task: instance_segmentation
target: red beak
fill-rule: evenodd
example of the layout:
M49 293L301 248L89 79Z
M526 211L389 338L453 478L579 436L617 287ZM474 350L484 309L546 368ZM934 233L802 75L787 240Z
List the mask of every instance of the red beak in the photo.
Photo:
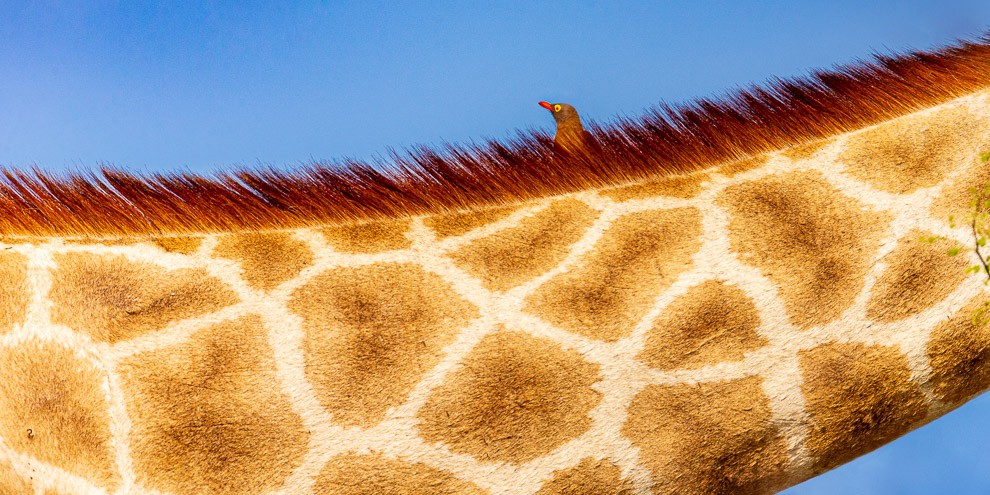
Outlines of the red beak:
M548 102L544 101L542 101L538 102L539 105L550 111L553 111L552 105Z

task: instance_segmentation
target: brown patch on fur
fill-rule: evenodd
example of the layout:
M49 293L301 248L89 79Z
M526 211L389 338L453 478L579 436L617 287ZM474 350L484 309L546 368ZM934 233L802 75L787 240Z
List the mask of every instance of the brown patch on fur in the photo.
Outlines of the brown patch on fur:
M965 256L949 256L946 251L951 247L963 248L958 243L949 241L923 242L919 240L924 236L931 236L931 233L914 230L899 240L899 246L882 260L888 267L874 285L871 297L867 304L867 317L875 321L890 322L898 320L920 313L946 298L966 277L967 260Z
M0 354L0 383L17 386L4 386L0 391L0 434L8 446L16 451L53 465L88 480L110 492L114 491L121 481L116 467L105 397L106 373L77 358L71 350L52 344L29 340L14 347L4 348Z
M943 109L932 115L911 116L895 120L851 136L838 160L846 165L846 173L879 189L898 194L910 193L920 188L933 186L944 179L946 174L969 161L976 153L975 145L986 132L986 122L962 107Z
M807 443L810 454L817 459L813 467L816 473L825 471L875 449L907 432L927 415L927 406L925 398L917 384L911 381L909 368L905 357L893 347L874 345L829 343L799 353L800 365L804 378L802 388L811 422Z
M986 324L979 325L974 322L974 317L984 316L977 313L988 299L984 294L973 299L948 320L941 322L932 332L927 348L927 352L932 370L931 377L934 394L948 404L957 405L986 390L990 385L990 325Z
M518 225L476 240L450 254L450 258L460 267L474 276L480 278L487 288L499 291L505 291L548 271L561 262L567 255L572 244L579 240L598 215L596 211L581 202L570 199L554 201L548 208L520 221Z
M753 494L772 493L783 488L787 481L788 455L784 440L772 422L769 401L762 390L760 377L749 377L741 379L692 385L649 386L634 398L629 409L629 417L621 431L640 451L640 459L650 470L656 483L654 493Z
M205 314L236 302L236 297L227 287L204 271L187 269L169 270L152 264L130 261L123 256L101 255L82 253L56 254L57 268L54 273L50 296L53 322L63 324L88 335L95 340L111 344L136 337L146 332L158 330L172 322Z
M701 192L703 183L711 177L706 173L694 173L687 175L661 178L642 182L633 185L600 191L599 194L609 197L614 200L619 201L660 197L690 198Z
M420 434L426 441L443 444L455 452L472 456L479 460L524 463L546 454L586 432L591 427L591 419L586 415L601 401L601 394L590 387L599 380L599 367L583 360L576 351L564 349L554 342L517 332L499 331L485 337L447 378L443 384L434 389L418 414Z
M782 155L794 161L806 160L825 147L833 143L834 139L825 139L823 140L817 140L791 147L786 149L781 152Z
M239 262L243 272L243 276L252 287L263 290L269 290L297 275L303 269L312 264L313 254L305 243L294 239L287 233L249 233L228 235L221 238L215 250L215 255Z
M823 180L818 172L792 172L730 187L717 200L718 204L728 210L732 218L729 226L731 246L743 262L759 268L778 288L792 323L803 328L823 324L836 318L852 304L871 265L871 259L889 219L888 215L862 209L856 201L844 196Z
M477 211L461 212L432 216L424 219L424 225L432 230L438 239L465 234L473 230L506 218L518 209L517 207L504 207L500 208L488 208Z
M217 324L196 333L189 340L171 347L129 357L120 363L119 368L128 413L132 423L129 440L137 482L151 489L181 494L208 493L259 493L277 489L302 461L308 445L308 432L280 389L266 331L260 319L254 316Z
M563 329L597 339L611 342L626 336L649 309L657 296L674 282L678 275L691 267L691 257L700 247L700 213L693 207L632 213L619 218L605 232L592 251L578 265L548 281L528 298L526 309Z
M198 250L202 243L202 238L189 236L169 236L165 237L155 237L151 238L151 242L165 251L170 253L187 254L192 254Z
M327 240L336 250L347 253L377 253L392 250L406 249L411 246L411 242L405 235L409 228L410 220L396 220L394 221L378 221L338 226L322 229L323 233Z
M201 238L193 236L142 236L98 237L72 237L63 239L64 244L80 245L121 246L131 246L142 243L148 242L168 252L173 252L181 254L190 254L196 251L202 242Z
M86 245L113 246L132 246L141 242L144 239L134 236L124 236L120 237L111 237L107 238L101 237L72 237L62 239L62 243L70 245Z
M483 495L489 493L469 482L461 480L449 473L422 464L386 458L377 453L363 455L353 454L343 454L330 459L317 478L314 488L315 493L330 495L478 495Z
M30 301L29 288L27 282L27 258L21 254L0 250L0 335L7 332L17 323L23 322L27 312L27 307Z
M210 178L184 173L140 177L108 168L92 174L51 177L39 172L0 170L0 232L31 234L197 232L268 230L479 209L708 168L742 156L756 155L862 128L987 88L990 69L990 35L977 40L928 52L915 52L896 57L884 56L793 80L774 79L766 86L741 89L717 100L705 99L677 106L664 105L646 111L644 115L589 129L588 146L567 155L553 153L554 141L544 132L519 133L509 140L416 149L379 167L360 162L332 165L315 163L291 172L264 170L223 172Z
M456 338L459 330L479 314L474 306L460 299L442 279L411 264L381 264L356 268L338 268L317 276L293 294L288 307L304 318L306 373L319 400L333 415L335 422L348 426L371 427L382 419L387 410L403 402L412 388L443 357L442 349Z
M731 177L741 173L760 168L766 165L769 159L769 154L761 154L744 159L732 161L724 164L718 167L715 172Z
M968 159L965 166L941 191L939 195L932 203L930 210L933 216L942 221L948 221L949 216L953 216L955 222L961 223L971 219L975 208L969 204L977 199L972 190L979 191L990 185L990 164L982 162L977 155L973 154ZM979 151L986 152L990 151L990 141Z
M629 481L623 479L619 468L607 460L600 460L596 461L590 458L586 458L577 466L563 470L555 471L553 478L546 482L543 486L535 495L633 495L635 488Z
M745 353L767 344L767 340L756 333L760 320L755 305L740 289L712 280L693 287L667 307L660 315L647 335L644 347L638 358L651 367L667 370L683 368L690 369L725 362L742 360Z

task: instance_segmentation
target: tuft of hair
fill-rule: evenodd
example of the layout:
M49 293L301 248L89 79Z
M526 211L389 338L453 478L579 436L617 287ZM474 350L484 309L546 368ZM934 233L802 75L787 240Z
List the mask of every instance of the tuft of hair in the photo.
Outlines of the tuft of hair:
M861 128L959 97L990 86L990 32L974 41L964 41L933 51L913 52L897 56L875 55L870 59L793 79L774 79L765 85L739 89L720 98L706 98L679 105L662 104L636 119L623 119L605 126L589 126L594 145L573 154L554 152L553 138L539 131L517 131L515 138L481 143L414 148L380 163L315 163L285 172L267 168L224 172L211 177L180 173L141 176L105 167L96 172L55 175L32 170L0 169L0 235L67 235L100 236L279 229L468 210L691 171Z

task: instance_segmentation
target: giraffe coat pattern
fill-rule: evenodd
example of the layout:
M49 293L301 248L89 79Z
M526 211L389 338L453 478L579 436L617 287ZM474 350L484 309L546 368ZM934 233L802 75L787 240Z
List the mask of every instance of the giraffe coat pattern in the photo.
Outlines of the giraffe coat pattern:
M946 216L988 172L977 156L990 145L990 92L985 90L851 133L688 173L465 212L270 231L124 237L7 236L0 240L0 489L0 493L108 494L279 493L532 494L772 493L846 462L942 415L990 386L990 329L973 325L970 315L989 295L979 275L964 274L972 260L942 256L945 248L973 243L966 226L950 227ZM930 234L949 238L943 245L918 242Z

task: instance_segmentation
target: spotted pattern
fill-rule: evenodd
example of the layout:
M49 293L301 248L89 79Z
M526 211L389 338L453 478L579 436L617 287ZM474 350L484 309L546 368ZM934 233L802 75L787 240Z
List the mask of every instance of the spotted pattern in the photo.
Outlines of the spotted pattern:
M945 178L947 172L966 163L976 154L978 149L974 144L987 134L987 118L972 114L965 106L939 110L930 115L915 115L902 118L854 135L847 142L838 160L847 166L846 173L881 190L899 194L911 193L919 188L932 186Z
M731 177L751 170L755 170L764 167L769 159L769 155L762 154L739 160L728 162L718 167L715 172Z
M815 469L819 472L829 469L875 449L890 439L904 434L927 414L926 400L917 384L912 379L905 356L892 347L854 343L848 344L830 343L800 353L800 364L804 377L802 388L813 427L808 436L808 447L815 460Z
M424 225L430 229L439 239L462 235L481 227L504 219L519 208L513 207L502 207L498 208L488 208L477 211L460 212L434 216L424 219Z
M306 333L305 345L306 373L321 401L333 415L335 422L351 426L369 427L381 420L386 411L404 401L412 386L440 360L443 349L469 321L477 316L477 308L459 299L439 277L410 264L386 264L357 268L340 268L320 276L295 292L289 308L304 318Z
M313 255L303 242L293 239L286 233L272 233L260 234L252 233L229 235L221 238L214 254L220 257L239 261L245 279L254 287L263 290L270 290L279 284L295 276L304 268L312 263Z
M746 494L751 493L771 493L784 485L788 460L787 450L782 437L772 423L768 399L762 391L759 377L751 377L736 380L692 385L649 386L636 396L629 408L629 418L621 430L640 450L643 461L651 471L660 493Z
M695 173L688 175L655 179L639 184L605 190L599 193L617 201L624 201L632 199L638 199L660 197L690 198L702 191L703 183L710 178L707 173Z
M945 221L951 217L955 223L965 223L973 214L974 210L971 204L977 197L974 193L990 185L990 165L984 162L974 153L960 171L948 180L946 186L941 189L938 196L932 203L930 210L931 215L940 220ZM990 137L980 149L980 153L990 152Z
M550 280L529 298L526 310L544 318L558 326L594 339L613 341L628 335L635 323L645 315L656 296L673 283L678 275L691 268L691 256L700 248L700 214L690 207L670 210L650 211L630 214L615 221L597 244L593 253L587 255L581 265Z
M167 270L155 265L132 261L123 256L105 256L77 253L56 256L58 268L54 273L51 294L53 321L67 326L96 340L113 343L136 337L147 332L161 329L173 321L199 316L233 303L236 297L217 280L201 270Z
M120 484L113 453L105 392L106 380L105 372L80 359L70 350L59 346L31 340L0 352L0 412L0 435L13 450L31 456L89 480L110 492Z
M488 493L471 483L462 481L451 475L422 464L389 459L377 454L361 455L347 454L332 458L323 469L314 487L316 493L331 495L373 495L384 494L407 495L483 495Z
M977 394L990 388L990 325L978 323L990 317L989 308L986 304L990 299L980 295L972 300L948 320L939 323L933 331L926 350L931 364L934 393L943 401L954 404L970 399Z
M732 216L729 228L731 247L744 263L756 266L780 288L780 295L786 305L791 321L801 327L820 325L838 318L854 301L870 268L873 250L890 220L888 215L871 211L851 198L845 197L828 184L819 173L790 172L730 187L718 198L718 203L727 208Z
M802 160L806 160L813 157L818 152L835 141L827 138L823 140L818 140L791 147L786 149L781 152L782 155L795 161Z
M21 322L25 319L29 295L26 277L27 260L23 255L0 251L0 334L10 330L14 324Z
M202 238L189 236L165 236L153 238L152 241L156 246L169 253L192 254L198 250L202 243Z
M200 331L187 342L172 349L139 354L122 362L119 369L125 391L126 407L132 422L130 444L138 481L147 487L178 494L211 493L260 493L278 488L300 463L307 449L308 433L277 385L275 368L261 324L254 316L239 320L222 323Z
M618 466L606 460L595 461L589 458L584 460L575 467L555 472L553 478L546 482L536 495L634 495L635 489L631 483L624 479Z
M908 145L868 142L916 133L937 156L958 143L965 152L986 148L986 129L930 129L906 121L739 161L691 176L550 198L474 212L252 234L204 234L108 239L3 238L0 255L0 492L74 493L509 493L513 494L770 493L868 451L974 396L990 386L990 333L973 322L990 298L980 275L967 276L944 248L973 243L964 225L951 229L942 213L966 208L964 189L989 176L972 155L936 164ZM870 171L845 144L861 145L858 152L903 147L904 164L878 159ZM957 122L936 110L914 116L946 128ZM987 115L986 95L960 116ZM953 239L932 245L915 242L931 232Z
M411 241L405 236L410 223L407 219L397 221L381 221L327 228L322 230L327 240L336 250L348 253L374 253L407 248L411 245Z
M933 237L932 233L916 230L910 232L899 241L898 248L882 260L890 266L875 284L867 308L867 317L875 321L890 322L916 315L943 300L959 286L966 277L967 260L964 255L951 256L947 254L949 249L963 250L961 245L950 241L926 242L922 239Z
M583 204L572 200L563 200L552 203L547 209L521 221L519 225L477 240L452 253L451 257L458 265L474 276L482 279L486 286L494 290L505 291L546 271L559 264L568 252L568 247L579 239L596 217L595 211Z
M755 333L760 321L754 304L740 289L713 281L708 281L691 289L668 307L654 323L648 334L644 348L637 358L650 366L661 369L697 368L702 366L741 360L747 352L767 344L767 340Z
M601 400L601 393L592 389L591 385L598 381L598 366L584 361L577 352L561 348L555 343L516 332L503 331L487 336L463 362L463 366L433 392L419 414L421 435L428 441L443 444L455 451L485 460L522 463L547 454L567 441L575 439L589 429L591 421L587 414Z

